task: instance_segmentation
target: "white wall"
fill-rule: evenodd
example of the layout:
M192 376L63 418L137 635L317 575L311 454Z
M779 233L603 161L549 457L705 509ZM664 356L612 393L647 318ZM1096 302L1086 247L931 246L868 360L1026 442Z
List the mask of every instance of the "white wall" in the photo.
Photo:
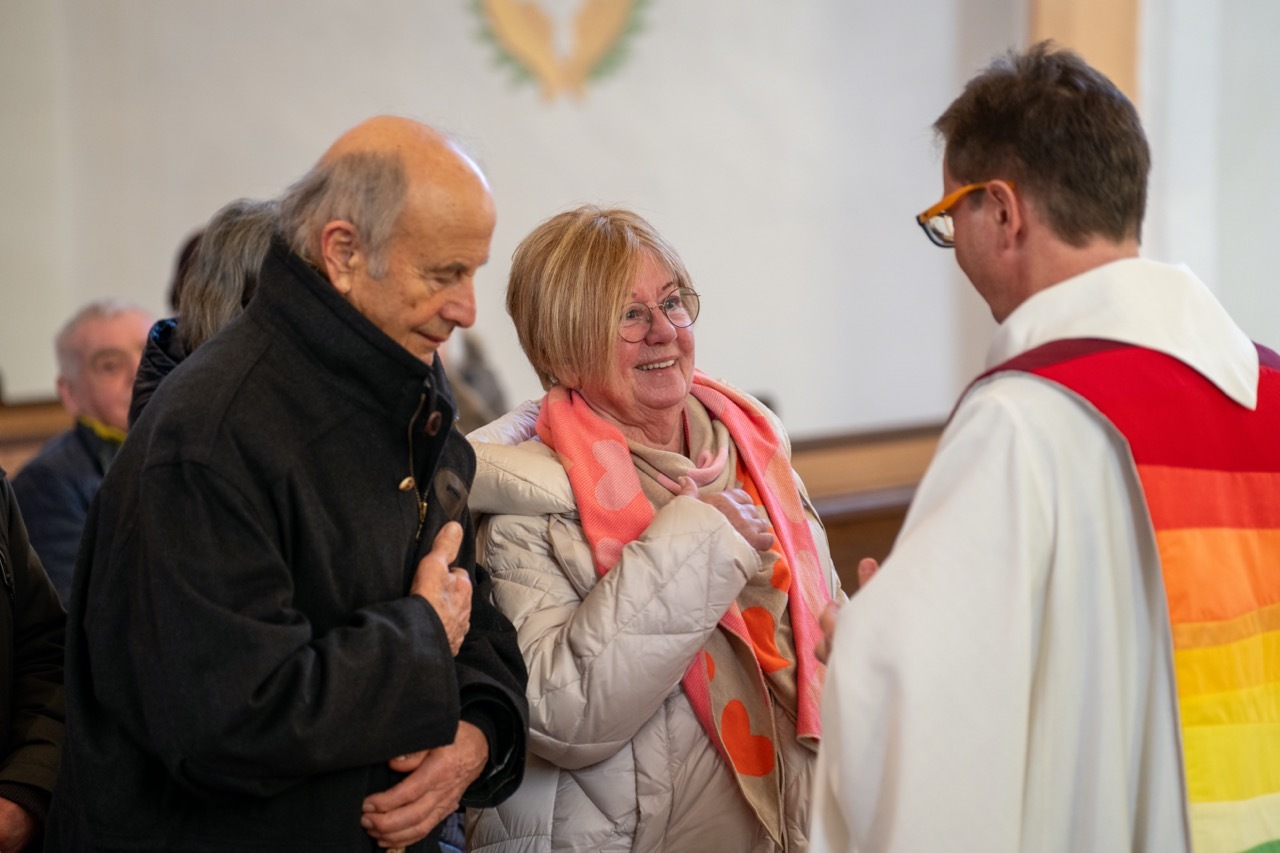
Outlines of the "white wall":
M1225 5L1222 24L1223 55L1221 77L1222 103L1215 122L1220 123L1222 143L1216 153L1221 181L1216 212L1221 298L1248 334L1275 349L1280 349L1280 287L1276 280L1280 262L1280 235L1275 227L1280 206L1280 95L1280 61L1276 53L1276 38L1280 33L1280 5L1272 0L1236 0Z
M910 218L940 195L940 166L929 125L971 74L1027 31L1021 0L907 0L893 5L824 0L785 4L767 0L647 0L623 65L577 100L544 101L534 85L517 85L484 38L471 0L6 0L6 25L0 32L0 188L0 258L0 370L8 398L47 397L52 389L51 335L76 304L99 295L130 296L160 314L178 244L219 206L237 196L272 196L307 169L334 136L371 113L399 112L437 124L468 139L491 178L500 214L490 263L479 279L481 332L513 400L540 393L502 307L507 261L518 240L543 217L583 201L634 206L680 249L705 300L697 335L699 366L773 400L796 437L939 420L979 365L992 323L946 253L928 244ZM1229 218L1214 171L1234 166L1233 143L1219 142L1215 166L1193 180L1197 209L1223 210L1222 231L1205 219L1202 258L1231 254L1229 274L1248 269L1275 241L1246 239L1265 219ZM1277 82L1274 65L1245 71L1250 57L1264 57L1266 27L1250 26L1253 14L1276 20L1268 0L1226 2L1220 38L1246 41L1223 65L1223 83L1245 75ZM1221 100L1223 133L1261 131L1258 105L1242 96ZM1187 18L1170 25L1216 62L1223 43ZM1252 310L1275 307L1254 278L1223 296ZM1191 246L1161 220L1154 201L1148 249ZM1242 188L1278 171L1259 144ZM1165 194L1181 185L1172 171L1163 175Z
M1275 35L1280 32L1280 4L1266 0L1168 0L1149 6L1142 33L1147 49L1143 62L1144 117L1153 148L1152 189L1144 253L1157 259L1188 263L1215 292L1240 325L1252 338L1274 348L1280 345L1280 290L1272 282L1280 248L1273 226L1273 210L1280 195L1280 160L1274 151L1280 135L1280 111L1275 93L1280 85L1280 64L1275 55Z
M82 297L71 276L72 244L70 234L71 189L70 166L71 141L67 122L65 44L61 31L60 4L44 0L5 0L4 25L0 27L0 392L7 399L35 394L52 398L55 369L52 339L60 320L70 314Z
M1223 143L1223 127L1215 120L1223 98L1222 75L1223 4L1218 0L1172 0L1148 6L1143 17L1141 37L1145 47L1140 64L1141 113L1153 152L1147 217L1142 254L1155 259L1188 264L1221 298L1223 287L1219 265L1218 207L1222 186L1221 150L1234 147Z

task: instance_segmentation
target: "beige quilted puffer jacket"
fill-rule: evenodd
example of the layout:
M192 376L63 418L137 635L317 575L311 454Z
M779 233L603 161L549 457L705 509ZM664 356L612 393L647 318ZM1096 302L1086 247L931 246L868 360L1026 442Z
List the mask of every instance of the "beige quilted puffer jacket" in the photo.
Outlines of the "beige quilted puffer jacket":
M815 755L794 740L794 721L777 711L786 822L784 846L779 849L751 813L732 776L698 722L679 682L686 668L752 574L763 569L761 557L714 508L693 498L677 497L661 510L643 536L625 548L620 562L603 579L597 576L566 473L553 452L533 438L537 404L528 404L470 436L479 460L470 507L483 518L478 531L479 560L493 574L496 605L514 622L529 670L530 752L522 787L501 806L468 814L468 843L472 853L571 851L653 851L702 853L806 850L810 781ZM823 529L810 508L810 523L833 596L843 599Z

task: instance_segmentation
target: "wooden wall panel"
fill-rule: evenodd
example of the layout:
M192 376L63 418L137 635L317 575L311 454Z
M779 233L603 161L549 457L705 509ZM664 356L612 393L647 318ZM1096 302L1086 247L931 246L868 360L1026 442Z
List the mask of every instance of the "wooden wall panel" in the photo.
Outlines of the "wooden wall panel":
M1031 0L1029 20L1031 44L1048 38L1074 50L1111 79L1134 103L1138 103L1137 66L1139 39L1139 0Z

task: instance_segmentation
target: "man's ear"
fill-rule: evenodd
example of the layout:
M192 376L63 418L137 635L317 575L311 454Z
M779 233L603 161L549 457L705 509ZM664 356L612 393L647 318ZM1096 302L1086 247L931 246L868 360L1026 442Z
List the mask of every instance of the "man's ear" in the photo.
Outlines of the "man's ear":
M349 294L353 285L353 275L364 266L365 258L356 229L350 222L343 220L332 220L323 227L320 238L320 252L322 265L328 278L335 288L345 296Z
M73 417L78 417L80 414L79 406L74 393L71 383L66 377L59 375L56 381L56 389L60 400L65 410Z

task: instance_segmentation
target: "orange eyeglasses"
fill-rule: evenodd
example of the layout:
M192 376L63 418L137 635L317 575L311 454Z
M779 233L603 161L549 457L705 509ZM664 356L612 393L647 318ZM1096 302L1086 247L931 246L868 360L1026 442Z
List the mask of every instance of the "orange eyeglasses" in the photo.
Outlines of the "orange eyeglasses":
M916 220L930 240L936 245L943 248L953 248L955 242L954 223L950 211L964 198L974 192L985 189L992 181L984 181L965 185L947 195L935 204L916 216ZM1011 189L1015 186L1012 182L1006 182Z

